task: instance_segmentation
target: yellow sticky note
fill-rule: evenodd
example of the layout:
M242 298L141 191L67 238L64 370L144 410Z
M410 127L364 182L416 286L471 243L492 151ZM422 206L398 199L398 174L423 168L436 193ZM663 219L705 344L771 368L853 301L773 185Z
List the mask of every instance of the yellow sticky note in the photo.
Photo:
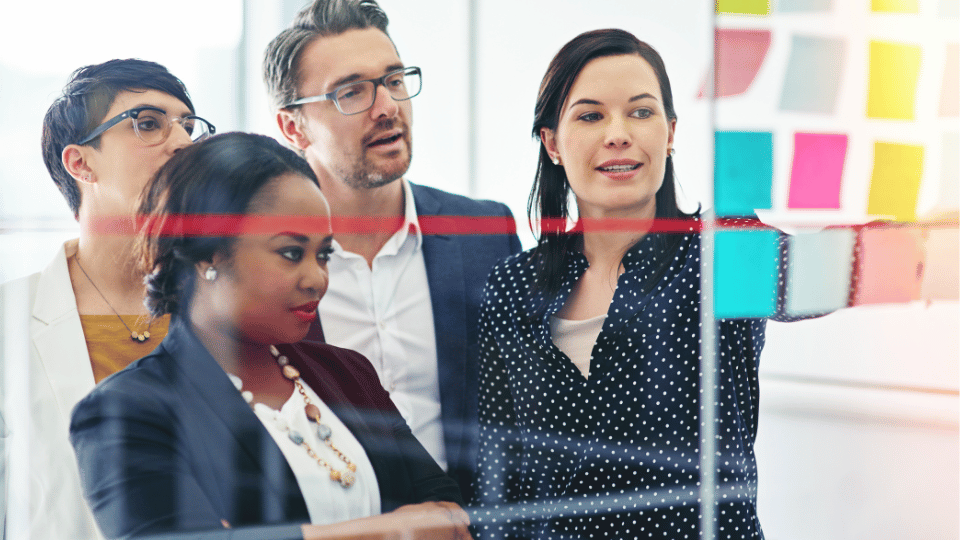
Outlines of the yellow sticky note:
M869 82L867 108L867 117L872 118L914 120L914 115L917 83L920 69L921 50L919 46L888 42L870 41Z
M869 192L867 213L871 215L885 217L904 222L915 220L917 199L922 175L924 148L920 146L876 142L874 146L874 165Z
M911 13L918 13L918 0L871 0L871 8L873 12Z
M758 15L768 15L770 12L769 0L716 0L716 8L718 13Z

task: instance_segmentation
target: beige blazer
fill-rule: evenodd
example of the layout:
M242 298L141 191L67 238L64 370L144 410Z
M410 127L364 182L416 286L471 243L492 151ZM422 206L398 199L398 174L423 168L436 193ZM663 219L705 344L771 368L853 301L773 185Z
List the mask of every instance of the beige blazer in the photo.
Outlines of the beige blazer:
M67 258L77 253L78 239L66 242L44 271L0 286L0 338L3 342L3 354L0 358L0 373L5 387L0 393L0 425L3 429L0 447L3 457L0 467L0 475L13 495L7 500L0 494L0 509L5 520L5 538L99 540L103 538L82 495L76 458L68 438L70 417L74 405L94 388L95 383L68 270ZM14 320L16 303L31 307L29 320ZM7 328L29 328L29 336L11 335ZM27 514L7 514L8 509L23 508L28 501ZM16 461L10 469L10 458L25 458L28 462ZM27 343L14 341L26 337ZM27 352L26 357L16 351Z

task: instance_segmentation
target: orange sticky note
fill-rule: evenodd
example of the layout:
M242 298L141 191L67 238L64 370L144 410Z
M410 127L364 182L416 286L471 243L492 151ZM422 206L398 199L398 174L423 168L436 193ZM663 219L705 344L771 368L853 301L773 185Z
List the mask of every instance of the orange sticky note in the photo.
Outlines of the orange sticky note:
M946 52L946 59L941 89L939 113L939 117L953 117L960 116L960 45L954 43L947 45Z
M715 33L715 45L716 61L714 76L714 97L726 97L745 93L758 73L764 61L771 42L771 32L766 30L736 30L718 29ZM701 98L705 96L707 80L703 82L698 97Z
M960 230L955 226L951 228L931 228L928 233L925 245L925 258L921 291L921 298L931 300L960 300L960 258Z
M907 145L892 143L876 142L874 146L874 164L869 191L867 212L872 215L900 221L915 221L916 207L922 174L924 150L922 146Z
M920 228L914 226L904 227L868 228L861 231L859 242L860 250L856 272L853 304L901 303L919 299L923 269L923 236Z
M871 8L873 12L911 13L918 13L918 0L871 0Z
M867 117L872 118L914 120L917 83L920 69L921 50L919 46L888 42L870 41L869 80L867 107Z

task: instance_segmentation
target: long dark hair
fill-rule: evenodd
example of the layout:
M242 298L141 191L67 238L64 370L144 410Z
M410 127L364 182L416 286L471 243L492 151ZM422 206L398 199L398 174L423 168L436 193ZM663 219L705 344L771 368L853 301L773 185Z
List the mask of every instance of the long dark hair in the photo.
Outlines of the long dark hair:
M670 84L663 61L656 50L630 33L620 29L600 29L581 34L563 46L550 63L541 83L536 103L532 134L538 141L542 127L556 131L563 106L578 75L587 64L596 58L621 55L638 55L649 63L656 73L667 118L672 121L677 119ZM568 250L575 249L579 234L569 234L565 224L569 214L568 201L571 189L563 167L552 163L545 146L541 143L536 174L527 205L528 217L538 236L538 243L532 258L537 269L536 286L550 297L559 290L563 273L563 261ZM690 217L678 208L672 156L667 155L663 183L655 196L657 218L673 218Z
M145 302L152 316L156 317L169 313L186 317L196 282L195 264L211 260L216 253L230 253L236 237L186 234L175 235L161 230L172 216L236 215L248 213L257 196L276 178L289 173L299 174L320 186L314 172L303 158L270 137L240 132L234 132L215 136L180 150L159 171L142 195L139 212L146 220L137 237L136 249L140 266L145 275L147 294Z

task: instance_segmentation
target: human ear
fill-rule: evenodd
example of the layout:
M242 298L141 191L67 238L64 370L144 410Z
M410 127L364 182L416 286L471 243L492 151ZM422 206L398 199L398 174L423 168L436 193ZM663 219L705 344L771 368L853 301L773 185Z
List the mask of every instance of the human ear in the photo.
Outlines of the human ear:
M540 130L540 138L544 147L553 162L557 164L561 158L557 149L555 131L543 126Z
M89 149L78 145L72 144L66 146L63 151L61 157L63 165L66 170L75 180L86 183L92 183L96 182L93 172L88 163L86 155Z
M668 141L667 139L668 152L673 148L675 132L677 121L678 120L674 119L670 121L668 128Z
M286 109L282 109L277 112L276 120L279 128L285 139L296 148L300 150L304 150L311 144L302 128L298 113Z

